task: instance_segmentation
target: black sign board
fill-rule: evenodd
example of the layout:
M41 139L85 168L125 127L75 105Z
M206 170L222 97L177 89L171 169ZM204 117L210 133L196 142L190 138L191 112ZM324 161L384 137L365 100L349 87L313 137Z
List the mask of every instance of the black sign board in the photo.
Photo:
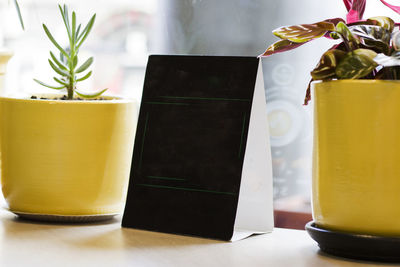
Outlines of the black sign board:
M146 73L134 148L129 188L122 226L155 231L198 236L226 240L232 239L239 196L240 186L255 85L259 62L256 57L171 56L154 55L149 57Z

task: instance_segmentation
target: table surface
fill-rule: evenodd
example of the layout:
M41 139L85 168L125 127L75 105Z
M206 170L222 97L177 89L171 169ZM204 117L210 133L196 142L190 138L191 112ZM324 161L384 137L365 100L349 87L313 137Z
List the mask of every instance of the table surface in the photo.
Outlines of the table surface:
M120 228L120 218L116 218L107 222L87 224L61 224L39 223L21 220L8 211L0 209L0 266L166 266L230 266L272 266L276 267L283 266L309 267L316 266L383 266L378 263L373 263L347 260L329 256L319 251L317 244L309 237L305 231L275 228L273 233L254 236L232 243L199 238Z

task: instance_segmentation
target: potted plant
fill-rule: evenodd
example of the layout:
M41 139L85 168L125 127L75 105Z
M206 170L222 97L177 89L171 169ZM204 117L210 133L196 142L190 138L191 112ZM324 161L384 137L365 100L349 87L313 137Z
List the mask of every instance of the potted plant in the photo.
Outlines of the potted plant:
M375 17L364 20L362 18L367 0L343 0L348 12L346 21L340 18L329 19L315 23L281 27L272 32L282 40L271 45L261 56L267 56L296 48L318 38L325 37L337 40L335 45L323 54L318 64L311 72L312 79L307 89L304 105L307 105L311 98L310 86L313 92L314 104L313 190L312 204L314 223L307 226L308 230L324 251L350 257L399 260L398 254L400 235L400 169L400 126L400 33L398 25L389 17ZM400 8L379 0L395 12L400 13ZM378 243L388 241L387 237L396 237L388 243Z
M26 98L0 98L0 126L1 178L3 193L11 211L21 216L35 219L81 221L107 219L121 212L124 205L129 175L136 121L136 108L133 101L118 97L100 96L106 89L89 94L76 89L78 83L91 75L91 71L87 72L93 61L92 57L82 62L78 55L82 45L87 38L94 24L96 15L93 15L85 27L77 23L75 11L70 17L67 7L59 7L69 40L68 48L64 49L54 38L47 27L43 24L44 32L61 54L57 58L54 53L50 52L49 64L57 75L53 78L57 85L50 85L35 79L39 83L52 89L67 90L66 94L33 95Z

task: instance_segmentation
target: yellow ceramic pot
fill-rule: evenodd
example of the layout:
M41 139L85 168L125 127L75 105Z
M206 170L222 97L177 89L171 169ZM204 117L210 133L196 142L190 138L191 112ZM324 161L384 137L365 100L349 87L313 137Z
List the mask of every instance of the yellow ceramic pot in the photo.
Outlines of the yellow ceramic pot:
M59 215L96 215L120 213L124 206L128 182L133 147L134 133L136 125L136 107L133 101L120 99L93 101L83 101L37 100L0 97L0 132L1 174L2 191L11 211L18 213L25 213Z
M313 184L313 216L318 226L329 229L357 233L400 236L400 81L356 80L341 80L313 84L314 100L314 119Z

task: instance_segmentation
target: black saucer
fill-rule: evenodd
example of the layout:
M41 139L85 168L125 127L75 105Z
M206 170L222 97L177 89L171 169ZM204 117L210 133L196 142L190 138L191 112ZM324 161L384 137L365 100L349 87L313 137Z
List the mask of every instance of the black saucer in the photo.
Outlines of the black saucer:
M356 234L333 231L320 228L312 221L306 224L305 228L309 235L318 243L321 250L326 253L338 256L355 259L388 262L400 262L400 237L392 237Z

